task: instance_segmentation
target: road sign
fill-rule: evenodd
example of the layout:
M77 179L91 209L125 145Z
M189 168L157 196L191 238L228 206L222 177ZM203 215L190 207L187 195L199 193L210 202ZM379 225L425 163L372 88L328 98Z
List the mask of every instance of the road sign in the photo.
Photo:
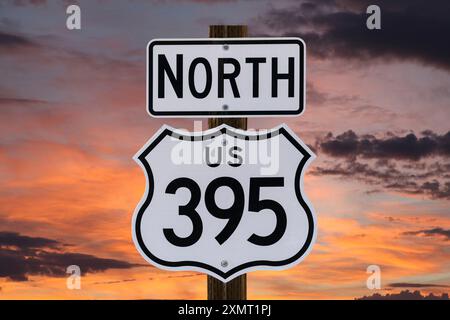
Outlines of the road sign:
M160 268L168 270L190 270L204 272L225 282L252 270L286 269L300 262L310 250L315 238L315 218L313 210L303 191L303 173L315 155L286 125L267 131L244 131L224 125L202 132L190 133L164 125L134 157L143 169L147 177L146 191L133 216L133 239L138 250L147 261Z
M182 40L164 39L153 40L148 44L147 53L147 107L150 114L156 117L190 116L195 117L239 117L243 116L298 115L303 112L305 104L305 43L299 38L209 38L207 39L186 39Z

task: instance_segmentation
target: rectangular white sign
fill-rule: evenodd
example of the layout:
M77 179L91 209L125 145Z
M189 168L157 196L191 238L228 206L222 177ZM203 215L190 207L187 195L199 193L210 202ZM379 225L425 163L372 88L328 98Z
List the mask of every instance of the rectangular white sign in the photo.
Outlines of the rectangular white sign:
M299 38L210 38L208 39L186 39L182 40L158 39L151 41L147 48L147 107L150 114L156 117L176 117L180 116L201 117L228 117L289 115L294 116L302 113L305 105L305 43Z

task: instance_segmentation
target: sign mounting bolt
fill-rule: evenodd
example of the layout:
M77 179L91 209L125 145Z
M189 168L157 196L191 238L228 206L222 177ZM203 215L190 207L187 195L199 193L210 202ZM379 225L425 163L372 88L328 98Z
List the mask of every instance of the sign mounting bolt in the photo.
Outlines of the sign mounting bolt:
M221 262L221 266L224 268L226 268L228 265L228 261L226 260L222 260Z

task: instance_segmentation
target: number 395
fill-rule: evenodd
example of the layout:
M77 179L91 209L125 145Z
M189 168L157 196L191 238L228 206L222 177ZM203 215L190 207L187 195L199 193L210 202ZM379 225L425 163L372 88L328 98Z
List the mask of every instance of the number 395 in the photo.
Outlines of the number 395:
M230 177L219 177L210 182L205 191L205 205L210 214L216 218L229 220L222 230L215 238L220 245L227 241L237 228L241 220L244 211L245 201L245 195L242 186L238 180ZM276 218L276 224L272 233L268 235L262 236L254 233L247 239L250 243L261 246L269 246L281 239L285 232L287 221L285 209L278 202L268 199L260 200L260 189L264 187L284 187L284 177L251 177L250 180L248 212L259 212L265 209L271 210ZM165 192L168 194L176 194L177 190L181 188L187 188L191 194L191 198L187 204L179 206L179 215L186 216L191 220L193 227L191 234L185 237L178 237L172 228L164 228L163 232L167 240L175 246L184 247L190 246L196 243L201 237L203 230L203 224L200 216L196 210L201 198L201 191L199 185L193 180L186 177L182 177L174 180L169 183ZM231 189L234 195L234 200L232 205L228 208L224 209L219 207L215 201L215 193L219 187L227 187Z

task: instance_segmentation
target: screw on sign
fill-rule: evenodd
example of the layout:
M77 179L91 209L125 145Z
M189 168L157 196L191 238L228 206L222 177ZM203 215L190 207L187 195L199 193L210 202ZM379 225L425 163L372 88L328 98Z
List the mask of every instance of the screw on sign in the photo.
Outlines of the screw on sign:
M203 132L191 133L163 126L136 155L135 159L142 167L147 177L147 186L145 194L135 212L133 219L133 237L138 250L147 261L161 269L201 271L225 282L252 270L276 270L289 268L301 261L310 250L315 238L315 218L311 205L302 191L303 172L314 157L310 149L285 125L263 132L242 131L223 125Z

